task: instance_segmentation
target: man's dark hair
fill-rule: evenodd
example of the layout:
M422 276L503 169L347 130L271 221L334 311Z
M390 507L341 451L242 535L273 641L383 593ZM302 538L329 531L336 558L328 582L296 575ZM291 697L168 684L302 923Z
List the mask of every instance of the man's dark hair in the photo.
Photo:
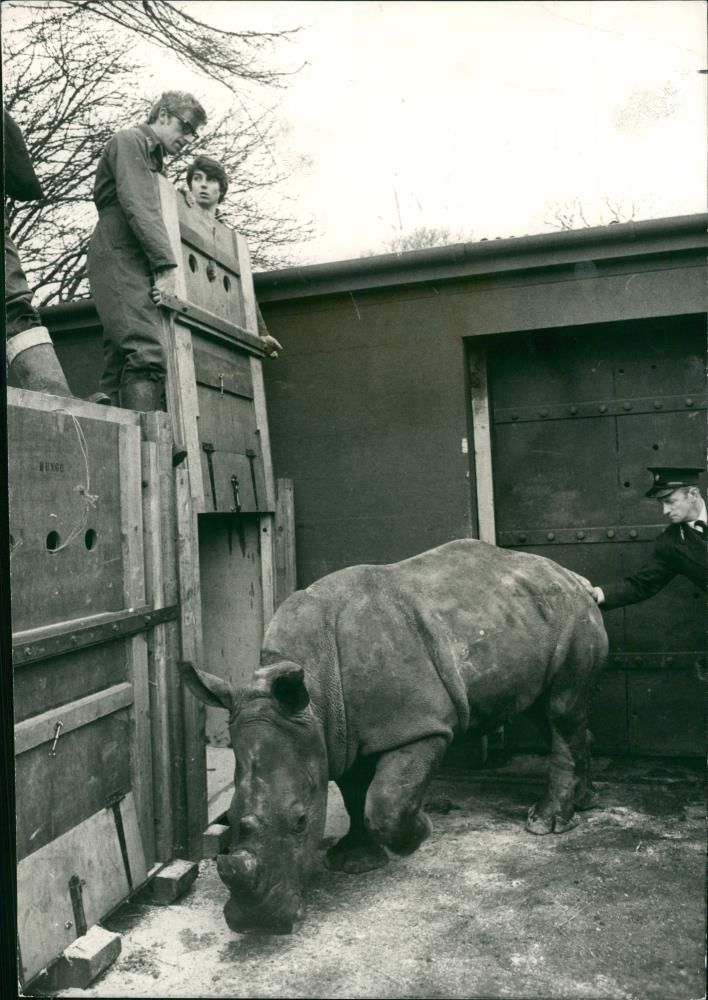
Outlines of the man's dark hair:
M188 169L187 174L187 184L191 188L192 180L195 173L199 171L204 173L208 180L215 180L219 182L220 192L219 204L222 202L228 189L228 178L225 170L219 162L209 157L200 155L196 157Z

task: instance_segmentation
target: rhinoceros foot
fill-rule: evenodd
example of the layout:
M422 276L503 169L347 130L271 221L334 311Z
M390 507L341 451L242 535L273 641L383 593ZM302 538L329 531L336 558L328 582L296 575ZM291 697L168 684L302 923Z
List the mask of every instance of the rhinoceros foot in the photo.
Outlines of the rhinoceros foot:
M328 868L335 871L341 871L352 874L358 874L382 867L388 863L388 856L384 848L371 837L364 839L347 834L325 853L325 862Z
M577 826L579 821L577 815L573 814L570 818L564 818L558 813L551 812L545 813L533 805L529 811L525 827L527 831L535 835L546 835L552 833L559 834L567 832Z
M599 805L599 796L592 788L588 788L582 795L576 796L575 803L576 810L581 811L586 811L595 808Z

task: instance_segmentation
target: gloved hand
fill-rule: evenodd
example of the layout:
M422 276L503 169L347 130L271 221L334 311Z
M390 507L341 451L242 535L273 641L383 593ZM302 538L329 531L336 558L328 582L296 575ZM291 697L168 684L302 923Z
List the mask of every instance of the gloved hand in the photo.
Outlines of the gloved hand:
M260 337L261 343L265 353L268 357L277 358L278 354L278 351L283 349L281 344L273 337L269 334Z
M176 292L176 268L172 267L157 271L154 276L154 283L150 293L153 301L157 305L161 304L163 295L169 295L174 296Z

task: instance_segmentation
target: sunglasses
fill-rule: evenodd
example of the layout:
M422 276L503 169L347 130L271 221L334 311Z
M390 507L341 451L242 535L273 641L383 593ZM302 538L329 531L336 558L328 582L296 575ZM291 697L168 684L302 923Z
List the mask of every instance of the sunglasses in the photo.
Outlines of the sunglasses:
M185 120L179 115L173 112L169 112L180 122L184 135L194 140L198 139L198 133L190 122Z

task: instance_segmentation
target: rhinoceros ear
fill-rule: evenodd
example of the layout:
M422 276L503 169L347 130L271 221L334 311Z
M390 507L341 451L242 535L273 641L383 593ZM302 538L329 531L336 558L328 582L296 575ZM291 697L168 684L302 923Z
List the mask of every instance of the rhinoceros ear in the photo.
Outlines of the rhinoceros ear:
M272 678L271 685L271 693L278 701L282 707L291 712L299 712L306 708L310 700L309 694L304 681L304 673L303 668L294 664L281 665Z
M190 662L180 661L178 667L182 679L196 697L210 706L223 708L231 712L233 705L233 691L230 685L222 679L197 669Z

